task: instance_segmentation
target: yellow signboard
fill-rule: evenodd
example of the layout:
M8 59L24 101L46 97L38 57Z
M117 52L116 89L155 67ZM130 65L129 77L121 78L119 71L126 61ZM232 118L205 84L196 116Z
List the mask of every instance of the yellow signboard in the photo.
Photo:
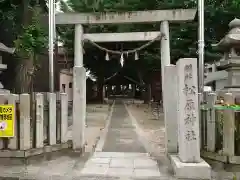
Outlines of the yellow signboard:
M14 105L0 105L0 137L14 137L14 120L15 116Z

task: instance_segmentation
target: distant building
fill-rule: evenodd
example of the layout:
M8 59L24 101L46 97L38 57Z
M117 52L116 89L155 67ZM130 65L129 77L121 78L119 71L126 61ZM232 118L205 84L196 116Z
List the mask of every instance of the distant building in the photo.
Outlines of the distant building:
M57 60L59 68L59 91L62 92L67 93L68 95L68 100L71 101L73 100L73 68L72 70L73 64L73 57L69 55L68 54L61 45L59 48L58 46L58 53ZM91 99L93 95L94 97L96 87L93 86L97 86L93 83L97 80L89 73L91 72L87 71L86 73L87 79L87 99Z

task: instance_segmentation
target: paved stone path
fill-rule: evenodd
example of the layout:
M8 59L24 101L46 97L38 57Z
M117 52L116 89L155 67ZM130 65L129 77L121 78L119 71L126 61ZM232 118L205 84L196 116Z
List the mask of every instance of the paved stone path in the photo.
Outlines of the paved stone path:
M109 129L107 135L103 149L104 152L137 152L144 153L146 152L143 146L140 142L134 127L132 124L131 120L127 111L124 105L120 100L116 100L114 107L112 116Z
M148 154L145 149L146 145L142 144L136 131L135 126L126 109L123 103L119 99L114 105L111 118L106 129L106 136L104 135L99 141L99 145L103 141L99 152L90 153L86 153L82 156L76 157L65 155L52 160L24 166L12 165L14 166L0 166L1 176L0 174L0 179L9 180L17 179L26 180L43 180L47 179L56 180L139 180L137 179L146 180L167 180L172 179L168 173L164 172L164 160L157 161Z
M139 178L146 177L144 178L160 177L161 175L159 171L158 165L156 161L149 157L147 153L142 153L120 152L96 152L86 163L81 173L85 175L96 175L115 176L119 177L120 176L125 176L135 178Z
M102 152L95 152L91 158L86 162L84 167L81 172L82 175L113 177L123 177L133 179L143 178L146 179L154 178L169 179L167 176L160 173L157 161L150 157L141 143L126 109L123 103L119 100L117 100L113 110L113 112L111 120Z

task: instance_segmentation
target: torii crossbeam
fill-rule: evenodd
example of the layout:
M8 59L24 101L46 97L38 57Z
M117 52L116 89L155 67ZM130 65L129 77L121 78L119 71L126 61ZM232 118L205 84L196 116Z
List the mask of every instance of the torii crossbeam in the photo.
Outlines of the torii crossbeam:
M83 45L82 41L85 39L89 39L95 42L106 42L139 41L143 41L152 40L161 33L163 33L165 37L160 39L161 55L162 84L163 96L163 103L164 101L164 67L170 64L170 54L169 31L169 21L173 22L190 21L194 19L196 14L196 9L175 9L173 10L163 10L143 11L121 12L92 13L62 13L56 14L56 24L75 24L75 36L74 55L73 86L73 133L72 131L73 139L73 149L81 151L83 150L85 141L84 137L84 133L86 113L86 72L83 66ZM154 22L161 22L160 29L158 32L152 32L144 33L146 32L124 33L84 34L82 25L93 24L118 24L141 23L152 23ZM169 142L166 141L167 145L166 145L169 149Z

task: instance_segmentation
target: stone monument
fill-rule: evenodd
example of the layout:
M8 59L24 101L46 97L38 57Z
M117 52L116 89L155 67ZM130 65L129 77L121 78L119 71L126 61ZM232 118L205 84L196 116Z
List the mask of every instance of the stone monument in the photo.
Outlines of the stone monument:
M169 154L174 171L176 179L211 179L211 168L204 160L200 158L200 146L199 119L198 86L197 63L197 59L191 58L186 58L178 60L176 67L177 77L177 111L178 133L178 155Z

